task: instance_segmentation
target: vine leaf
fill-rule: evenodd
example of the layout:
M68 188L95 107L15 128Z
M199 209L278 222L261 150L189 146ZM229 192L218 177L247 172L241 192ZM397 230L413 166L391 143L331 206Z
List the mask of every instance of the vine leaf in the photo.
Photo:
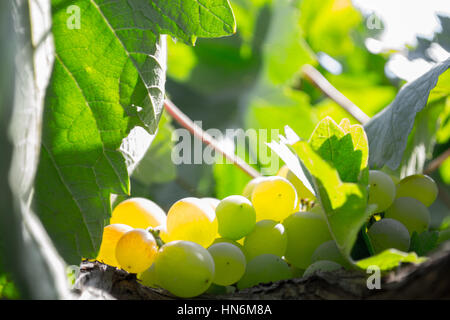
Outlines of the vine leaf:
M58 249L68 263L78 264L81 258L94 258L100 246L104 226L108 223L111 212L110 194L126 195L130 192L129 168L135 166L132 160L138 161L146 152L135 152L134 147L148 148L150 141L143 145L129 138L130 131L137 126L143 127L152 135L156 131L163 107L166 66L166 46L164 33L177 37L186 42L194 43L196 37L210 37L227 35L234 31L234 17L227 0L169 1L123 0L80 0L74 1L52 0L53 33L55 46L55 61L46 95L43 123L43 132L39 166L36 178L34 202L36 210ZM65 11L69 5L78 7L80 11L80 29L68 27L69 14Z
M21 299L68 299L69 293L64 261L58 254L43 227L30 207L29 201L38 162L38 155L40 140L40 132L45 91L51 71L53 59L53 49L51 27L50 1L25 0L1 1L0 8L0 40L4 55L0 63L1 74L0 79L0 146L2 151L0 155L0 174L3 178L0 183L0 273L6 271L11 275L12 279L19 290ZM0 296L2 290L0 285Z
M324 159L332 163L336 168L342 181L347 182L357 182L361 170L365 169L367 165L368 146L364 131L361 126L356 125L347 127L347 132L329 117L327 117L319 122L312 134L309 142L312 148Z
M340 177L338 170L325 160L305 141L300 141L292 146L298 156L313 178L315 190L324 211L331 233L339 248L347 258L348 257L355 242L360 228L371 214L371 207L367 207L367 190L365 186L361 184L350 182L343 182Z
M388 249L374 256L357 261L356 264L359 268L366 270L371 267L376 266L383 272L389 271L397 267L402 263L409 263L420 264L428 259L425 257L418 257L415 252L406 253L395 249Z
M350 260L350 254L360 229L373 212L373 206L367 206L367 187L368 181L365 177L368 170L368 144L363 128L359 126L353 126L343 121L344 129L338 125L330 118L325 118L317 125L308 142L300 140L288 127L286 131L286 137L280 137L280 143L272 142L268 145L285 161L290 170L303 182L312 184L322 207L331 233L339 248L346 258ZM343 163L347 164L351 169L344 168ZM338 153L345 149L345 154Z
M408 137L413 127L416 116L426 105L431 91L436 86L439 76L447 70L450 66L450 58L436 65L422 76L404 86L397 95L392 104L373 117L364 127L369 140L370 154L369 163L371 167L380 168L386 165L393 170L396 170L400 165L407 143Z

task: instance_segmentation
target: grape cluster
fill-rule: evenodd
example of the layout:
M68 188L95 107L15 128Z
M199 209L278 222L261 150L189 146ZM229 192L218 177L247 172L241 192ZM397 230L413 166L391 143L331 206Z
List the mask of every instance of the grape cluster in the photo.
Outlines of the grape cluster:
M285 165L276 176L255 178L247 184L241 195L233 195L220 200L212 198L184 198L173 204L166 214L159 206L150 200L142 198L132 198L122 202L114 208L110 225L105 226L101 248L97 260L136 274L138 279L146 286L164 289L179 297L187 298L197 296L203 293L224 293L247 288L263 283L310 275L319 270L328 271L350 267L350 262L342 255L329 230L324 213L319 204L314 204L315 197ZM369 203L375 205L378 213L383 213L384 218L371 224L368 234L374 251L379 252L390 247L408 251L411 232L422 232L428 228L430 217L426 206L433 202L437 193L434 182L428 177L421 175L408 177L395 184L390 176L380 171L370 171Z
M411 239L414 233L419 234L428 230L430 223L430 214L428 207L436 200L438 193L438 189L436 184L433 179L425 175L419 174L411 175L399 180L381 171L375 170L369 171L369 196L368 203L376 206L376 221L369 226L367 233L369 239L374 253L378 253L390 248L394 248L403 251L409 251Z

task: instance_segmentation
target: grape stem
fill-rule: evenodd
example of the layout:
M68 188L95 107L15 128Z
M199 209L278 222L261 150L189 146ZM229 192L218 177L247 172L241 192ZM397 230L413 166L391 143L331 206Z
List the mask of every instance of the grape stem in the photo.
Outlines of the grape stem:
M156 243L158 247L158 249L160 248L165 244L163 240L161 239L160 234L160 230L150 227L149 226L146 230L155 238Z
M185 128L204 143L210 146L215 150L224 156L248 175L253 178L254 178L262 175L259 172L248 164L242 159L235 154L230 152L222 147L219 142L197 125L185 114L170 100L167 97L164 102L164 107L168 112L181 126Z
M310 65L307 64L303 66L301 71L304 77L320 90L323 93L353 116L357 121L364 125L370 120L370 117L365 113L355 104L351 101L331 84L317 69Z
M427 167L425 169L423 173L429 175L440 167L442 163L450 157L450 148L444 152L429 163Z

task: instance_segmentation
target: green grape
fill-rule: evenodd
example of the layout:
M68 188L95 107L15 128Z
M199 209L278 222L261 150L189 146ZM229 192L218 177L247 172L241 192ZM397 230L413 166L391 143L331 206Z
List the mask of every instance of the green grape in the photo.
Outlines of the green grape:
M297 193L294 187L287 179L276 176L268 177L257 183L253 190L251 200L256 212L256 221L268 219L277 221L281 221L294 212L298 201Z
M150 267L154 261L158 250L155 238L148 232L142 229L132 229L121 236L115 248L116 257L117 261L121 268L131 273L139 273L144 271Z
M323 243L319 246L316 249L313 254L311 258L311 262L313 263L319 261L326 260L335 262L343 266L347 266L347 268L349 264L345 258L343 257L334 240L330 240Z
M172 241L162 246L159 251L155 263L155 270L159 285L173 294L179 297L188 298L197 296L205 292L211 284L214 278L215 268L213 259L210 253L197 243L189 241Z
M250 260L259 255L264 254L273 254L281 257L285 254L287 245L287 236L283 225L273 220L262 220L257 222L252 232L245 237L244 242L244 247L247 259Z
M262 176L261 177L257 177L248 182L244 189L242 193L242 195L250 200L255 186L260 182L267 178Z
M205 291L206 294L219 295L223 295L227 294L227 287L225 286L219 285L212 283L209 288Z
M166 230L165 234L163 236L163 241L168 242L179 240L183 240L195 242L206 248L213 242L217 235L218 229L218 225L215 213L213 209L206 201L196 198L189 197L179 200L170 208L167 215Z
M246 265L246 259L242 251L236 246L230 243L223 242L211 245L208 249L214 261L215 267L215 274L214 278L213 283L224 286L230 285L237 282L241 278L245 271Z
M142 284L148 287L154 288L158 288L159 287L155 269L155 263L153 263L150 268L149 268L143 272L137 275L137 279L141 281Z
M306 212L298 212L291 215L283 222L286 230L287 238L287 246L285 256L286 260L298 268L305 269L310 265L312 256L317 247L323 243L332 239L326 222L323 215L313 211L308 211ZM317 211L320 209L314 209Z
M311 264L305 271L303 275L303 277L308 277L312 275L316 272L318 271L323 272L329 272L337 270L342 268L343 267L339 264L333 261L324 260L320 260Z
M368 204L376 204L377 206L376 212L382 212L386 210L393 202L395 197L395 185L391 177L387 174L381 171L375 170L369 170L369 187Z
M221 236L233 240L237 240L245 236L253 230L256 222L256 214L252 204L247 198L237 195L233 195L223 199L218 205L216 209L216 214L218 222L218 231Z
M411 236L415 230L419 234L428 229L430 222L430 214L428 209L423 203L418 200L414 198L406 197L401 197L394 200L392 205L385 213L385 218L389 218L397 220L403 224L408 230Z
M407 228L400 222L396 220L388 218L384 218L379 221L375 222L369 229L367 234L375 253L380 253L388 249L394 248L395 249L406 252L408 251L410 244L410 236Z
M238 247L244 254L246 257L245 248L244 249L243 245L236 241L230 239L222 238L216 238L212 244L211 246L217 243L229 243L234 245Z
M260 283L264 283L275 282L281 280L288 279L292 277L292 273L290 268L288 264L279 257L275 255L271 254L265 254L257 256L248 262L246 270L242 278L237 284L239 290L252 287Z
M422 202L425 206L429 206L436 200L438 193L438 188L436 184L432 178L428 176L420 174L416 174L404 178L398 183L396 193L396 198L405 197L409 197L414 198Z

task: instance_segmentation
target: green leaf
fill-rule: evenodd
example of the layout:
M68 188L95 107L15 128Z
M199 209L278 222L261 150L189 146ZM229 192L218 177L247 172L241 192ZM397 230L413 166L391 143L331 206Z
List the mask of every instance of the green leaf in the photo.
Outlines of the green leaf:
M312 148L325 160L329 162L336 168L339 173L340 179L345 182L357 182L361 170L367 168L367 157L368 153L367 140L363 128L356 125L348 127L349 133L346 132L328 116L319 122L311 136L309 142Z
M355 45L350 35L362 21L361 15L352 5L351 1L347 0L340 1L330 0L315 1L313 0L303 0L300 7L302 15L300 21L302 27L306 34L306 39L315 51L323 51L333 56L340 56L351 55L355 49Z
M331 232L338 246L345 256L349 257L352 247L356 240L358 232L363 224L372 213L372 207L367 205L367 192L366 185L341 181L338 170L325 160L307 143L303 141L299 141L292 146L300 159L309 172L313 177L316 193L325 212L327 221Z
M135 126L141 126L151 134L155 132L160 118L163 102L166 65L166 47L164 33L177 37L183 41L193 43L197 37L215 37L231 34L234 30L234 18L227 0L178 1L112 0L73 1L69 4L79 6L81 21L79 29L68 27L67 0L52 0L53 29L56 57L51 79L46 95L42 143L39 166L36 179L34 202L38 213L60 252L68 263L78 264L82 257L91 258L95 257L100 246L103 228L108 223L111 212L110 197L112 193L123 195L130 192L129 172L135 164L131 161L143 152L132 149L142 145L128 136Z
M300 11L296 2L285 0L279 0L272 3L272 15L269 28L263 46L263 65L261 78L271 84L276 85L285 84L292 80L293 76L299 71L302 65L315 63L315 57L313 52L309 47L303 37L303 31L301 30L298 22L300 18Z
M386 165L393 170L397 169L402 159L403 153L406 147L408 137L413 127L416 115L426 106L430 92L436 86L439 76L447 70L450 66L450 59L438 64L419 78L405 85L398 94L392 104L376 115L364 126L369 139L370 156L369 161L370 166L376 168L380 168Z
M149 149L134 171L132 177L144 185L148 186L153 183L166 183L176 178L176 168L171 158L172 148L174 144L172 140L172 133L174 129L171 124L171 118L165 113L163 113L156 136L154 138Z
M119 0L113 1L97 0L99 5L103 5L113 12L126 16L125 21L138 20L136 27L153 30L158 34L169 34L187 43L195 44L197 37L217 37L229 35L236 31L236 25L233 13L228 0L187 0L179 1L155 0L151 1L133 0L123 1ZM122 27L129 27L125 25Z
M17 288L13 282L10 275L2 274L0 274L0 300L3 299L10 299L8 300L15 299L20 299L20 294Z
M424 257L418 257L416 253L413 252L409 253L402 252L394 249L388 249L376 255L356 262L357 266L364 270L372 266L377 266L382 271L388 271L396 268L402 263L409 263L420 264L428 259Z
M4 1L0 3L0 45L4 55L0 62L0 145L2 151L0 157L0 198L0 272L7 271L7 277L0 276L0 296L4 295L8 298L16 298L19 290L21 299L67 299L69 292L64 271L64 262L57 253L44 229L30 207L29 200L37 166L44 95L53 62L53 52L50 9L50 2L42 0L38 3L34 1Z
M411 238L411 242L409 251L416 252L418 256L423 256L436 248L438 244L439 236L439 231L425 231L417 235L417 232L414 232Z

